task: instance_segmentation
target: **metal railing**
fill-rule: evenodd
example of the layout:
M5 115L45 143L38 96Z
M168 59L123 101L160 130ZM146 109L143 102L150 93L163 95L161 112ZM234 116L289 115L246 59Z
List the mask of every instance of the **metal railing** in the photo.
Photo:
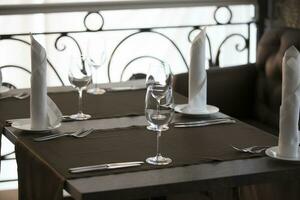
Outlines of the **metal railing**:
M9 0L6 2L0 3L0 15L32 14L39 13L50 13L87 11L88 12L97 12L100 10L111 10L134 9L161 8L193 7L198 6L223 6L234 5L251 4L256 5L258 1L254 0L125 0L91 1L90 2L84 1L64 2L63 0L59 0L55 3L29 3L23 2L23 4L10 4Z
M212 14L213 22L207 23L187 25L173 25L138 27L114 28L105 28L107 18L102 13L104 12L98 8L109 9L115 8L122 9L128 9L132 5L132 9L145 8L165 7L169 4L169 7L176 7L183 6L187 7L195 5L209 5L217 1L206 1L196 0L190 1L169 0L165 1L125 1L118 4L114 1L109 4L108 2L82 3L45 5L36 5L8 6L0 7L0 14L8 15L8 10L14 14L32 13L37 11L46 13L53 12L63 12L63 8L67 12L76 11L84 9L88 10L82 19L83 29L79 30L70 30L50 31L32 32L31 35L39 35L55 37L54 46L57 51L62 52L68 47L64 44L60 44L62 40L68 38L73 42L80 56L83 56L83 50L76 36L86 33L95 33L124 32L124 36L113 48L109 55L106 71L108 81L117 81L112 76L112 72L117 70L111 66L117 52L123 44L132 38L148 33L159 36L167 41L177 52L187 71L188 67L188 60L184 54L185 54L174 39L169 35L165 34L163 30L188 30L187 35L184 36L190 44L195 33L207 26L207 29L219 27L228 27L229 29L234 26L239 27L244 30L240 32L229 33L213 51L211 41L216 40L208 34L207 35L209 57L208 58L209 67L218 67L220 64L220 57L224 45L231 40L236 40L235 48L225 50L228 51L247 52L247 57L245 63L250 63L250 42L253 26L255 29L256 16L250 20L245 22L232 22L232 18L234 13L229 5L223 5L226 3L233 2L233 4L242 3L252 3L251 5L256 6L252 1L218 1L219 6L215 6L214 10ZM30 46L29 40L23 39L29 36L29 32L19 32L17 33L10 33L0 34L0 42L9 41L13 41L21 43L25 45ZM122 72L118 79L121 80L125 72L130 65L139 60L144 59L162 60L163 59L152 55L140 55L128 61L124 66L117 69ZM65 85L65 82L59 73L56 64L52 61L56 58L47 57L49 66L59 80L60 85ZM11 68L22 70L25 74L30 74L30 68L9 63L0 66L0 70ZM91 16L95 17L95 14L98 18L98 24L95 28L88 26L88 21ZM227 14L225 21L217 18L218 12L226 12ZM217 52L213 55L212 51Z

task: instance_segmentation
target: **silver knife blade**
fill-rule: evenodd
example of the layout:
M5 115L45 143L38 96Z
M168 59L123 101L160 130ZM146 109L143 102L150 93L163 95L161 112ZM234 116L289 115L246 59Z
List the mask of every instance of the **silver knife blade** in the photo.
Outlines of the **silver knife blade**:
M136 164L120 165L110 165L108 164L97 167L87 168L82 169L72 170L69 169L70 173L80 173L93 171L102 170L108 170L112 169L125 168L139 166L141 166L141 164L136 163Z
M71 168L68 170L72 171L85 169L96 168L100 168L105 167L103 168L107 167L112 166L110 167L115 166L129 165L134 164L142 164L145 162L141 161L133 161L129 162L125 162L113 163L109 163L97 165L84 166L80 167Z
M139 90L144 89L147 87L145 86L121 86L117 87L105 88L106 91L124 91L135 90Z
M186 124L174 125L175 128L181 128L196 127L200 127L213 125L222 124L228 124L237 122L234 120L227 120L225 121L220 121L210 122L204 123L190 124Z
M195 124L208 123L213 122L224 121L233 120L230 118L219 118L215 119L201 120L195 121L179 122L175 122L172 124L177 125L182 125Z

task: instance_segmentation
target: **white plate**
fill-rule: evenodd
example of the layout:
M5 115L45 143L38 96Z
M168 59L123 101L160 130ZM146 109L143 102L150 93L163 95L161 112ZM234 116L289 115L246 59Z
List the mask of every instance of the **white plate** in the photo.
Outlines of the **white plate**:
M118 91L133 90L146 89L146 80L144 79L140 79L136 80L132 80L120 82L116 82L104 84L99 84L99 87L106 90L107 91Z
M0 86L0 93L4 93L9 91L10 89L9 88L4 86Z
M189 105L187 104L183 104L179 105L176 105L175 107L175 111L179 113L181 113L187 115L207 115L214 114L218 112L219 112L219 108L215 106L210 105L206 105L206 111L201 112L195 111L187 111L185 108Z
M12 124L10 125L14 128L25 131L32 131L37 132L50 131L55 129L61 126L61 123L60 123L53 127L49 127L46 129L32 129L31 127L31 123L30 119L26 118L28 119L19 119L13 120Z
M275 147L271 147L267 149L265 153L266 153L266 155L272 158L280 160L289 161L298 161L299 163L300 159L300 147L298 150L298 157L288 157L279 155L279 150L278 146L273 146Z

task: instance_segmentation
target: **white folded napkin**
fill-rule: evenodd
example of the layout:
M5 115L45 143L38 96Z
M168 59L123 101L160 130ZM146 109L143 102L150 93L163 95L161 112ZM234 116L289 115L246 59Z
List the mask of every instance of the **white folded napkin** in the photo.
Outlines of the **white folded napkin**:
M60 110L54 102L49 96L47 99L47 111L48 127L57 127L61 122L62 118L62 114Z
M281 156L292 157L298 157L299 142L298 125L299 120L300 98L300 55L297 49L292 45L285 53L282 64L282 101L280 109L279 140L279 153Z
M47 95L47 81L46 77L47 73L47 61L46 52L44 48L31 36L31 91L30 106L31 128L33 129L44 130L50 128L48 127L53 127L57 126L60 122L62 117L61 113L55 104Z
M191 58L189 72L189 92L188 105L185 109L186 111L195 112L205 112L207 111L206 107L207 103L207 77L205 68L205 64L206 34L206 29L204 28L194 40L193 40L191 48Z

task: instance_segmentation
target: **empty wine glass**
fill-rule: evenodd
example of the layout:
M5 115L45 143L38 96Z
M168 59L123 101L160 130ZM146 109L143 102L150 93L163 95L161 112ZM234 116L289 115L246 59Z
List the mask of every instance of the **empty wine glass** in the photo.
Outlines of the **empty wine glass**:
M79 96L78 113L76 114L71 115L70 118L77 120L85 120L91 118L91 116L82 112L82 95L83 91L88 85L91 81L91 73L90 66L88 65L86 60L85 60L81 57L77 57L71 56L71 58L68 75L69 80L73 87L77 89L78 91Z
M100 95L105 93L105 90L100 87L99 84L99 76L100 78L99 70L104 64L106 60L106 46L105 41L104 39L96 38L98 39L94 39L97 41L96 46L93 44L96 42L91 41L91 38L88 42L88 46L86 51L87 53L87 63L91 66L92 74L92 83L91 87L87 90L88 93L96 95ZM93 46L95 46L96 47L94 49Z
M155 84L157 85L158 84L162 86L170 86L172 85L173 77L170 67L167 63L163 62L157 62L159 63L150 64L148 68L146 79L146 84L147 86Z
M155 165L166 165L171 163L173 161L169 158L161 156L160 149L160 142L161 132L164 131L168 130L169 128L168 126L172 119L174 114L174 103L173 92L172 87L167 87L169 88L165 91L165 95L160 99L160 104L155 97L156 95L157 85L150 85L147 89L147 91L145 101L145 112L146 118L151 128L147 128L157 133L157 141L156 156L147 158L146 161L147 163ZM157 89L160 90L160 88Z
M159 106L160 108L161 100L166 97L167 92L172 86L173 76L170 69L169 65L163 62L158 62L160 63L153 64L149 66L146 79L146 83L147 87L152 86L152 90L151 95L156 99L157 103L157 115L155 116L157 119L165 117L162 115L160 115L160 111ZM155 129L151 123L147 128L151 130Z

